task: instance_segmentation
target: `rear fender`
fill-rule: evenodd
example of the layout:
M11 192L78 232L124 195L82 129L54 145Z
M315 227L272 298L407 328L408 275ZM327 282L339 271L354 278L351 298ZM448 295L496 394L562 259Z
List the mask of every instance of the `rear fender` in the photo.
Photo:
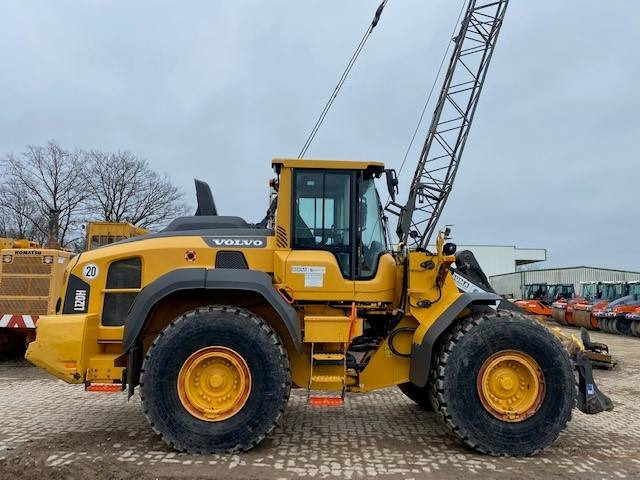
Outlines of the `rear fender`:
M169 295L180 291L195 290L213 291L218 290L253 292L261 296L277 313L286 327L289 336L296 350L300 353L302 342L300 321L297 313L293 307L286 302L273 286L271 277L266 272L251 270L185 268L172 271L160 277L150 284L144 287L137 296L125 320L123 343L123 352L127 353L137 344L149 320L150 314L154 306L161 300Z

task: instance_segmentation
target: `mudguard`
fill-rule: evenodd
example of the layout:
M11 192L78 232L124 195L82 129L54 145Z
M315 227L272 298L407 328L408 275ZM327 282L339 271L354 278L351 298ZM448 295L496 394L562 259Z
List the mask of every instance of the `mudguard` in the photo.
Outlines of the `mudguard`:
M271 305L281 318L297 351L301 352L302 340L301 329L298 314L277 292L273 287L271 278L266 272L250 270L216 269L194 268L185 268L169 272L143 288L136 298L125 320L123 344L123 352L127 353L137 342L147 322L152 308L162 299L168 295L183 290L228 290L254 292L260 295Z
M480 311L491 307L501 300L500 296L493 293L481 292L468 292L460 295L437 319L427 332L424 337L421 344L412 344L411 360L410 367L410 381L418 387L424 387L427 383L431 366L433 348L438 339L442 336L466 308L472 311Z

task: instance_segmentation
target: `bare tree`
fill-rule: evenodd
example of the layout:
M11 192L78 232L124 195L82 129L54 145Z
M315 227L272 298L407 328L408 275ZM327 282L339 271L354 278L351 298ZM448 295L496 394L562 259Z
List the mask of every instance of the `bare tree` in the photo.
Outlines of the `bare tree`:
M0 200L4 209L12 211L21 222L27 222L40 237L48 237L50 228L47 220L52 210L59 212L57 227L60 245L64 247L73 242L80 219L79 214L87 193L83 183L83 165L80 151L66 151L54 141L50 141L46 146L29 146L22 155L9 154L3 159L4 175L4 189L14 194ZM15 204L23 199L26 203L19 207Z
M38 243L43 243L47 240L47 236L35 226L35 224L29 219L33 218L37 219L37 225L46 225L47 219L43 217L38 205L34 202L29 194L22 185L15 183L6 183L0 186L0 236L20 239L23 238L35 241Z
M85 154L86 161L85 180L84 185L87 191L86 204L88 214L94 219L116 222L128 222L141 227L157 227L176 217L185 213L186 208L183 202L184 194L170 180L166 175L161 175L151 169L147 161L139 158L127 151L112 153L90 151Z

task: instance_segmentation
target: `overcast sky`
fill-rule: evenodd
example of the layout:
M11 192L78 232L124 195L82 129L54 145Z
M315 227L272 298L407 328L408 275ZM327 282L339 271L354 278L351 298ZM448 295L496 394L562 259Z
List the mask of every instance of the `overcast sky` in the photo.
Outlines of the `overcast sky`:
M297 156L302 144L377 6L377 0L267 1L222 0L193 2L129 1L5 1L0 8L0 153L22 152L27 144L43 144L53 138L68 148L128 150L148 159L154 168L168 173L185 192L190 203L195 203L192 179L197 177L210 182L221 214L240 215L256 222L266 211L271 157ZM640 3L636 0L512 0L456 182L441 222L454 224L454 238L460 244L498 244L547 248L550 266L588 265L640 270L638 206L640 171L638 153L640 130L638 83L640 76ZM311 158L370 159L398 168L461 6L458 0L389 0L385 12L307 156ZM412 174L417 156L415 149L409 158L407 172ZM424 124L416 146L420 148L428 124ZM409 177L403 176L400 188L406 193Z

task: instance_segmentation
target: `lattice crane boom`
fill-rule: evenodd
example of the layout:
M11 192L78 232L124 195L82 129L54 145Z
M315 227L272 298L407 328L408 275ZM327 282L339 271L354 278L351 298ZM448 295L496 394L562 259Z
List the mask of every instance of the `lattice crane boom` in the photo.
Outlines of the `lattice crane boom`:
M410 248L426 248L444 207L453 184L478 103L509 0L489 1L469 0L458 34L453 40L454 47L428 133L414 175L406 204L402 205L391 202L398 210L399 218L396 232L401 242Z

